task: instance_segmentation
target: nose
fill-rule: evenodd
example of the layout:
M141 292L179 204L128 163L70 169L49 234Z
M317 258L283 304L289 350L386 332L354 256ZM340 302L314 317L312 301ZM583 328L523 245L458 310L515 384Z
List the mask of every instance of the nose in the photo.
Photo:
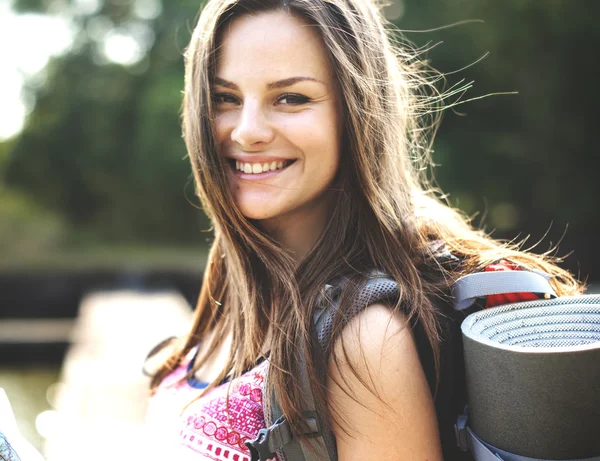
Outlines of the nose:
M273 140L274 135L274 131L268 122L266 114L258 102L246 101L240 111L234 127L231 134L231 139L239 145L243 149L249 149L263 143L267 144Z

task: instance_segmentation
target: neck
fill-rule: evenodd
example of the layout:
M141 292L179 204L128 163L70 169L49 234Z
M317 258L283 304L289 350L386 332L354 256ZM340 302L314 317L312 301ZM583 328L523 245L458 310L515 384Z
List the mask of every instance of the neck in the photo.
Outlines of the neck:
M311 203L303 208L294 210L284 215L260 221L261 227L267 232L299 263L303 260L313 247L321 234L327 223L331 213L330 200L328 194L324 194L319 200Z

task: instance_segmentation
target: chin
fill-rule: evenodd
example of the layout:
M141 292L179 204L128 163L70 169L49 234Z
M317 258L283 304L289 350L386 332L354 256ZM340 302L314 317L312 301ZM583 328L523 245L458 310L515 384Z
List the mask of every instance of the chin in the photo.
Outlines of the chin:
M256 207L254 203L252 206L248 206L238 205L240 212L244 217L250 220L257 220L257 221L269 219L274 217L279 214L274 210L265 210L264 208Z
M285 205L285 200L282 201L280 196L273 194L246 194L242 193L234 197L234 201L241 214L246 218L252 220L263 220L275 218L284 214L289 209Z

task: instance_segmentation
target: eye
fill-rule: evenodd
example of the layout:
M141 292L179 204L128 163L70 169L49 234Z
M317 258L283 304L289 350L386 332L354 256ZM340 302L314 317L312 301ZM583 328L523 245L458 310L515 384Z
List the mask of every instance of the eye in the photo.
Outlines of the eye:
M310 98L299 94L293 94L289 93L283 95L279 97L277 101L287 105L297 105L304 104L310 102Z
M213 103L218 105L221 104L236 104L238 101L236 97L230 94L226 93L216 93L212 95L212 99Z

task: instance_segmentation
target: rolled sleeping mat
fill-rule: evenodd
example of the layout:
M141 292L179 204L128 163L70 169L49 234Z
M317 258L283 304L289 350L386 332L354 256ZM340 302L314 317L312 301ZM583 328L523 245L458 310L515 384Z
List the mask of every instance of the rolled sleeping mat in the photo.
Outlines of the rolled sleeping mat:
M468 425L479 439L497 449L524 457L549 460L568 460L600 457L600 295L583 295L510 304L477 312L468 316L462 323L468 404Z

